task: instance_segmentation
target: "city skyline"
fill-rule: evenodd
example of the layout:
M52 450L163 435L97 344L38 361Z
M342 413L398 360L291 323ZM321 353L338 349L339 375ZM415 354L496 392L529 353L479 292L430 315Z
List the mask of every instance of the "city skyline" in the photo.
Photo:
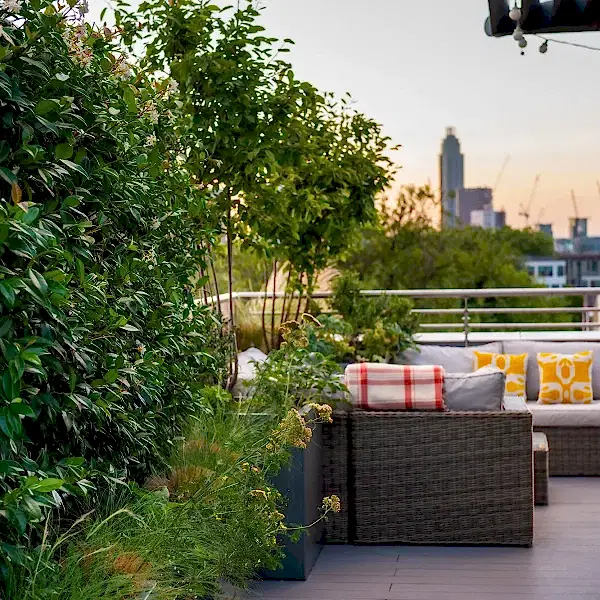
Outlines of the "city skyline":
M581 215L590 218L590 234L600 234L600 196L596 183L600 178L600 146L596 129L600 79L593 76L600 66L600 53L551 43L547 54L540 54L533 37L523 57L512 38L494 39L486 36L482 27L488 14L487 1L459 0L435 4L434 14L430 2L395 2L391 0L373 0L367 9L359 0L348 0L342 8L337 0L265 0L262 21L270 36L293 39L296 43L288 57L298 76L338 96L348 92L355 98L357 108L383 124L385 133L403 147L392 156L400 167L396 185L429 183L438 190L439 142L448 125L457 129L465 156L465 179L471 187L492 187L508 154L512 157L494 194L496 210L506 208L508 225L523 226L523 219L518 216L519 204L527 204L537 172L542 175L531 213L534 220L544 204L544 221L553 223L556 236L566 236L572 209L570 190L575 190ZM555 39L575 41L600 47L600 33L558 35ZM96 19L108 0L90 0L91 17Z

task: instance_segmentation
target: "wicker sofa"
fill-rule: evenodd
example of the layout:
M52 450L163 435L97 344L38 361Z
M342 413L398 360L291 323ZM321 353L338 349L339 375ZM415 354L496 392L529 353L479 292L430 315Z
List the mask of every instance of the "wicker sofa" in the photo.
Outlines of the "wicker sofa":
M545 433L549 443L549 471L551 476L600 476L600 343L588 342L544 342L524 340L506 341L486 345L485 350L509 354L528 354L527 383L527 405L533 416L533 430ZM537 352L552 352L568 354L588 350L594 351L593 383L595 402L589 405L541 405L536 402L539 388L539 372L537 366ZM465 348L454 348L444 347L440 354L441 358L450 362L451 366L441 361L431 364L441 364L450 372L454 371L453 366L458 365L451 356L452 352L463 353L460 357L463 362L458 370L468 368L469 360L464 361ZM400 358L400 362L412 363L415 358L418 363L431 357L431 349L440 347L428 346L422 357L410 356L408 361Z
M355 409L348 412L336 411L333 424L324 429L324 494L339 494L345 509L326 524L326 534L328 543L380 544L384 543L421 544L510 545L531 546L533 538L533 484L531 439L532 421L529 412L374 412Z

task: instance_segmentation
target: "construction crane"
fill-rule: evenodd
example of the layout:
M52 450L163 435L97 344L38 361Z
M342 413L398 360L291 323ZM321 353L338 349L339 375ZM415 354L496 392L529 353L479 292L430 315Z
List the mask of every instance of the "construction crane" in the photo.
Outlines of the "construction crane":
M492 189L494 193L495 193L501 181L507 166L510 161L512 155L508 154L507 154L505 158L501 168L497 176L497 178ZM600 183L599 181L599 185L600 187Z
M571 196L574 209L574 215L575 219L579 219L579 213L578 206L574 190L571 190Z
M532 204L538 187L541 176L542 175L538 173L535 178L533 188L529 200L528 204L526 207L521 203L519 208L520 208L519 216L523 217L525 221L525 228L529 228L530 224L530 217Z
M597 184L597 186L599 194L600 196L600 180L596 182Z
M535 226L538 230L539 229L542 219L545 213L545 208L541 208L538 214L537 221L536 219Z

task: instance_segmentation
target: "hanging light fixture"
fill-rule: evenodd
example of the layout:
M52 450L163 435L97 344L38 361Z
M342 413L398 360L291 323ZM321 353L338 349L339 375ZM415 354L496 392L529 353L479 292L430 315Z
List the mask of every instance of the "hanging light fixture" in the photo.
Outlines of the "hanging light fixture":
M548 40L545 40L542 44L539 49L539 51L541 54L545 54L548 50Z
M510 10L509 15L510 19L516 22L520 21L522 17L522 12L520 8L515 4L515 6Z

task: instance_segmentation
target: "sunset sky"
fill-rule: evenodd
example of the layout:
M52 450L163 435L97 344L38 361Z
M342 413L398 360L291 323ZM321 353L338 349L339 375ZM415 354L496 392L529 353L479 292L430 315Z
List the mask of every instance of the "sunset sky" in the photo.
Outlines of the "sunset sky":
M289 57L298 76L329 92L353 94L358 108L383 124L385 133L404 148L394 157L401 167L398 184L430 182L438 188L438 154L446 126L455 126L465 157L467 187L493 186L507 154L511 157L495 195L496 209L506 208L510 225L523 225L518 213L519 202L527 204L537 172L542 175L531 213L534 222L544 206L544 222L554 222L556 234L566 235L568 218L573 212L570 189L576 192L580 215L591 217L590 231L600 236L600 193L596 183L600 178L600 52L553 44L544 56L537 51L541 41L532 37L523 57L512 38L496 39L486 37L482 27L487 14L487 0L263 0L263 22L271 36L292 38L297 43ZM600 47L600 33L559 36L555 38ZM109 0L90 0L92 17L96 17Z

